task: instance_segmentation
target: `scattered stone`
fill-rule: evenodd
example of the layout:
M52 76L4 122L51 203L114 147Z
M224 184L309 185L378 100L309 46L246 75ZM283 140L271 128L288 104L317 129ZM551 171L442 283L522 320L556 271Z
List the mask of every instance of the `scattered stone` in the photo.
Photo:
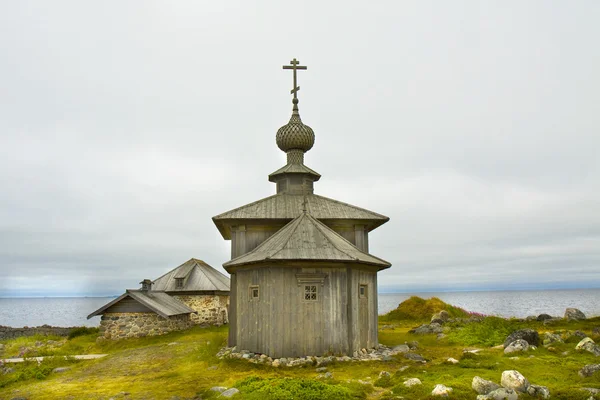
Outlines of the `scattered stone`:
M209 367L208 366L207 370L217 370L218 368L218 366L214 365Z
M432 396L436 396L447 397L449 396L453 389L442 384L437 384L434 388L431 394Z
M381 379L382 378L390 378L391 376L391 374L387 371L382 371L380 372L378 377Z
M527 390L527 392L530 396L540 398L546 399L550 398L550 393L547 387L538 385L530 385Z
M327 372L324 374L319 374L317 377L317 379L331 379L333 378L333 374L331 372Z
M525 340L521 339L517 339L511 343L504 349L504 354L508 354L516 352L523 352L528 350L529 348L529 343Z
M327 368L325 367L318 367L320 368L316 368L316 372L320 373L323 372L327 372Z
M522 374L515 370L506 370L508 371L503 371L501 379L501 385L505 388L514 390L520 392L526 392L530 384L529 382Z
M573 335L583 339L584 338L588 337L587 336L585 333L579 330L576 330L573 334Z
M417 341L410 341L406 343L412 351L419 348L419 342Z
M543 342L544 346L551 345L549 344L556 343L563 343L563 341L560 335L554 334L549 332L545 332L544 334L544 338Z
M221 393L220 397L224 397L229 398L239 393L239 390L235 388L231 388Z
M438 334L443 332L443 330L440 324L438 323L432 323L430 324L424 324L417 328L409 330L409 333L418 334Z
M447 359L447 362L453 364L458 364L459 362L459 361L451 357Z
M178 342L171 342L166 345L171 346L177 345L180 343Z
M526 341L530 345L539 346L540 342L540 338L538 332L532 329L522 329L513 332L508 336L504 342L504 348L508 347L512 343L519 339Z
M479 400L518 400L518 393L512 389L503 388L499 388L494 390L486 395L478 395L476 399Z
M548 314L544 314L544 313L537 316L537 321L541 322L552 319L554 318Z
M5 375L12 373L16 372L15 371L15 368L10 367L8 368L4 368L3 373Z
M501 386L491 381L486 380L478 376L475 376L472 381L472 386L473 390L480 394L486 395L495 390L500 388Z
M404 344L403 345L399 345L395 346L392 350L398 353L405 353L409 351L410 349L408 345Z
M592 334L595 336L600 336L600 327L595 327L594 329L593 327Z
M592 376L595 372L600 371L600 364L588 364L590 365L586 365L579 371L579 375L582 377L588 377Z
M566 308L564 317L567 321L576 320L585 320L586 318L585 314L581 311L579 309L573 308Z
M210 389L210 391L218 392L221 393L227 390L228 389L227 387L219 386L215 386Z
M54 368L52 372L55 373L62 373L67 371L71 369L68 367L56 367L58 368Z
M404 372L406 370L410 368L411 367L407 365L402 367L399 369L400 372Z
M411 378L406 380L402 383L407 387L411 387L416 385L420 385L423 383L417 378Z
M279 359L274 359L276 360L273 360L271 365L274 367L276 367L276 368L280 366L280 362L281 363Z
M436 323L441 325L448 321L450 317L449 313L447 311L443 310L434 314L432 317L430 322L432 323Z
M405 353L404 356L406 358L414 361L419 362L425 363L426 361L421 355L414 353Z
M597 345L595 343L591 338L587 337L583 339L576 345L575 349L578 350L584 350L589 352L595 355L596 356L600 356L600 347Z

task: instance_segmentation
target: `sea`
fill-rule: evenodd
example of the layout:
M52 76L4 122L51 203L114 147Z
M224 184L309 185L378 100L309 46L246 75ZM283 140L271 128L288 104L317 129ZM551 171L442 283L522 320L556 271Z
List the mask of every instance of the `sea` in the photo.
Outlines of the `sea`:
M600 316L600 289L571 289L566 290L504 291L483 291L424 293L379 293L378 298L379 313L384 314L397 307L398 304L412 296L418 296L424 298L438 297L445 302L462 308L469 311L489 315L523 318L530 315L549 314L553 316L563 316L566 308L571 307L578 308L589 317ZM23 298L0 298L0 325L14 327L49 325L62 327L81 326L99 326L100 317L85 318L91 313L116 297L114 297L71 297Z

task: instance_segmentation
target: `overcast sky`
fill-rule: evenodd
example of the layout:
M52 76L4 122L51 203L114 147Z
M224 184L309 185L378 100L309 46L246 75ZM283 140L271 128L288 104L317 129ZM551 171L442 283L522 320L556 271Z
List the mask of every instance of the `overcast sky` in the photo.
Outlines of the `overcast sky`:
M388 215L391 220L370 234L370 252L394 264L380 275L380 291L401 291L600 287L600 1L387 1L353 2L146 1L56 2L10 1L0 2L0 296L119 294L145 278L154 278L195 256L218 268L229 259L229 246L212 223L211 216L276 193L266 176L285 164L285 155L275 146L275 133L291 116L291 73L280 68L296 56L309 70L299 72L301 117L316 132L316 145L305 157L306 164L323 175L314 192Z

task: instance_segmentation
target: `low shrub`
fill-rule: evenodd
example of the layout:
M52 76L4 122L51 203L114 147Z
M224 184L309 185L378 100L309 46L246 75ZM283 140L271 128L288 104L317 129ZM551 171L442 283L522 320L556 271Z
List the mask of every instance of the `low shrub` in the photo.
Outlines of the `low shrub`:
M99 332L99 328L97 327L80 327L72 329L69 333L68 338L68 339L72 339L76 337L93 334L98 334Z
M271 399L284 400L291 399L318 400L357 399L365 398L365 392L355 390L336 384L330 384L320 381L312 379L282 378L268 378L264 379L255 376L251 376L241 381L237 382L234 386L240 390L244 399L256 399L267 400Z
M448 343L475 346L473 345L486 346L493 346L502 344L509 334L521 327L517 321L504 319L499 317L490 317L483 318L480 322L468 323L461 326L454 325L451 331L447 335Z

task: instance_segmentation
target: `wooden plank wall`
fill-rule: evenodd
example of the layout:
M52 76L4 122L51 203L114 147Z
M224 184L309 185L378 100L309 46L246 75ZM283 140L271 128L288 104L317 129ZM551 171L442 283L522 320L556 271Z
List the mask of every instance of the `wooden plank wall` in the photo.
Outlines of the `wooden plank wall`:
M126 297L110 307L103 312L106 313L129 313L146 312L155 313L151 310L130 297Z
M322 355L330 352L336 354L348 354L347 278L346 268L329 268L317 269L273 267L263 268L236 272L236 286L238 290L237 305L237 316L238 328L236 334L236 342L238 348L266 354L272 357L297 357L309 355ZM298 285L296 273L314 273L327 273L323 286L317 283L320 299L314 302L304 300L304 284ZM258 285L260 293L259 300L250 298L250 287L254 285Z

